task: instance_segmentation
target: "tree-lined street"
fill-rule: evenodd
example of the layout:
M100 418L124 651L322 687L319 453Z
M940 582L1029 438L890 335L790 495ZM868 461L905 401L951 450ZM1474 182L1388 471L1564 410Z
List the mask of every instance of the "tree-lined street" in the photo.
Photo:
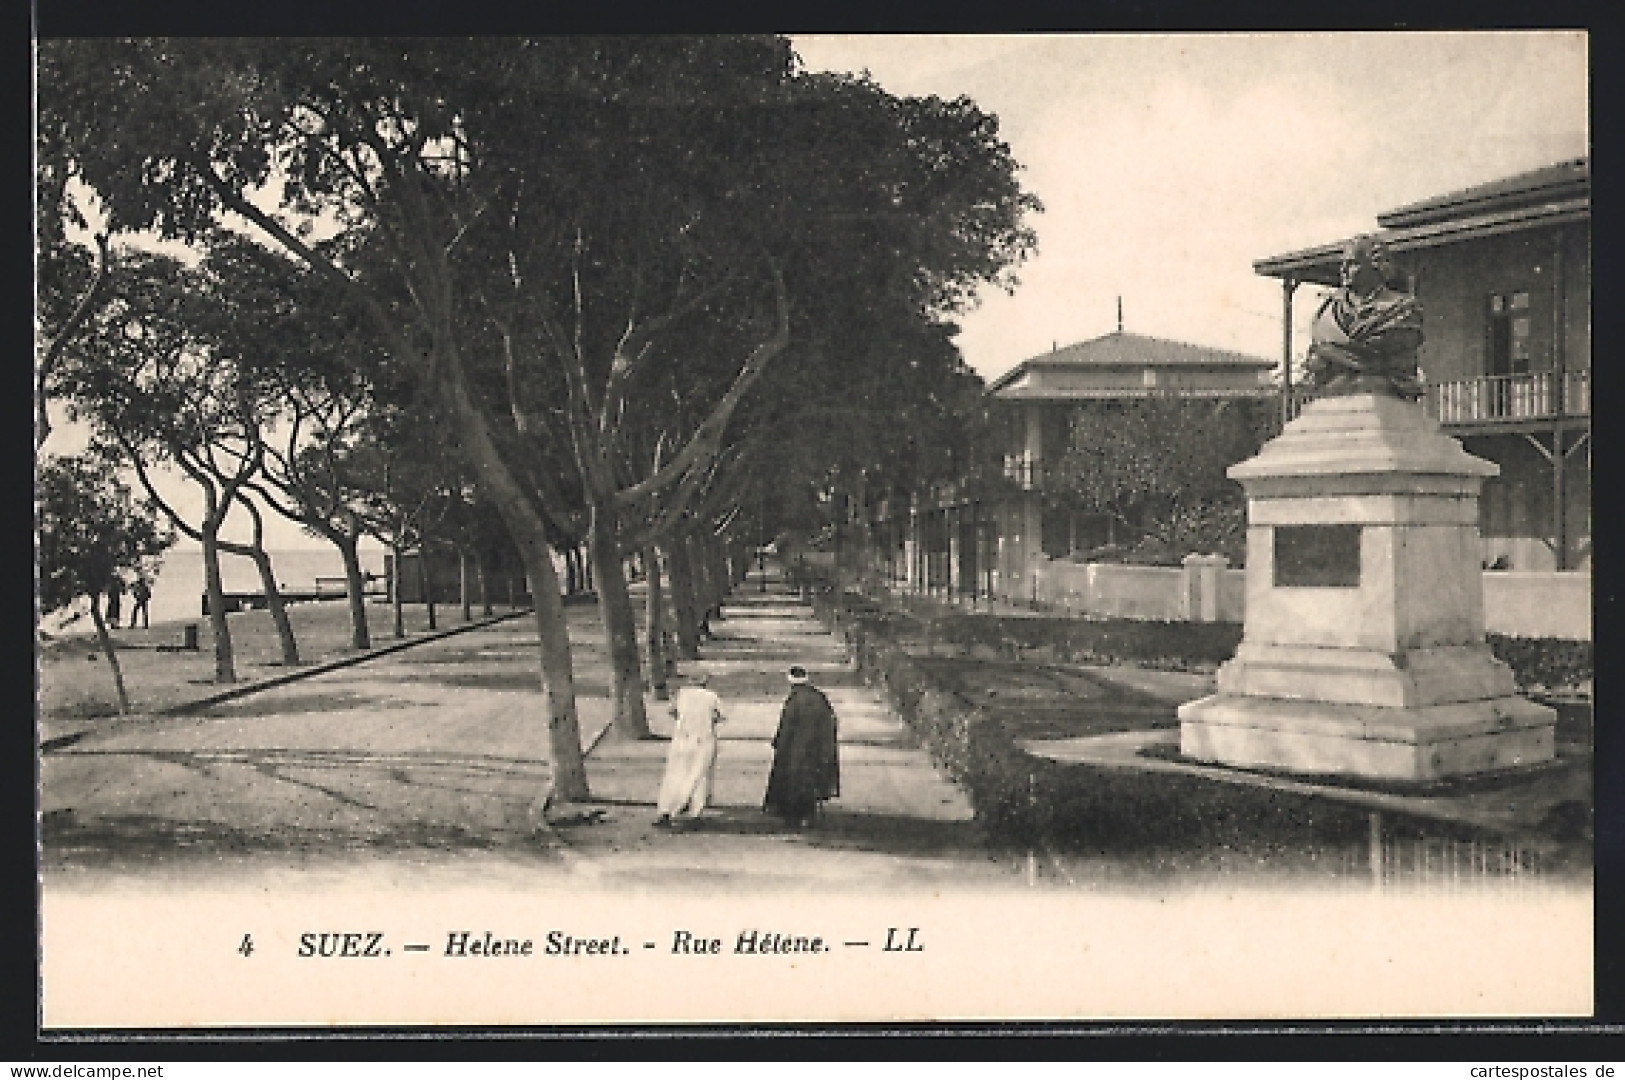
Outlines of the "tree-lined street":
M726 711L713 807L702 819L672 833L652 827L666 741L626 740L614 735L607 654L594 608L570 606L588 776L596 795L583 814L539 827L534 803L551 776L547 740L527 705L534 692L534 632L528 619L512 619L239 698L197 714L109 726L43 755L45 867L50 887L84 887L110 873L224 881L297 873L323 880L348 874L465 873L474 867L498 880L791 888L1016 881L984 851L963 795L939 774L877 692L861 684L838 641L776 576L766 593L755 579L731 597L703 658L682 669L709 672ZM843 787L816 829L794 833L760 810L787 666L805 664L840 716ZM671 728L662 702L646 699L657 735Z
M39 390L92 428L91 459L104 469L133 471L175 527L204 549L218 683L237 680L218 584L220 551L254 555L273 615L282 610L261 540L260 515L274 509L340 548L354 584L353 540L363 529L400 557L469 532L471 515L500 522L534 595L538 683L559 799L586 797L572 650L554 553L590 559L610 662L616 730L631 739L650 733L641 688L665 641L641 654L625 565L635 557L669 580L683 655L740 566L742 546L777 536L797 510L877 483L907 485L940 468L930 452L954 444L969 383L952 322L984 284L1007 288L1036 241L1025 217L1039 210L992 118L967 98L893 97L868 78L802 71L787 39L768 35L640 38L54 40L40 50L40 180L47 193L41 340L51 343ZM201 507L190 515L161 500L149 473L165 466L190 481ZM254 519L254 544L232 547L220 534L234 510ZM97 262L73 230L111 238L113 254ZM143 252L156 239L181 244L190 259ZM298 663L297 640L283 621L285 663Z

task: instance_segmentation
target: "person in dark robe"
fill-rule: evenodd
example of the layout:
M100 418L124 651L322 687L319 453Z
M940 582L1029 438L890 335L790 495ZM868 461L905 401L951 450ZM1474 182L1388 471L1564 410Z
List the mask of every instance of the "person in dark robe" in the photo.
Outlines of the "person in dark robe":
M1329 294L1316 314L1312 326L1312 341L1308 356L1310 383L1326 394L1379 393L1413 400L1423 392L1417 370L1417 353L1423 339L1421 306L1414 296L1395 287L1399 277L1384 245L1375 237L1357 237L1345 249L1340 267L1341 287Z
M810 683L806 669L798 665L788 670L791 689L783 707L780 722L773 741L774 755L763 805L765 809L797 827L811 826L822 801L839 795L838 722L827 697Z
M106 590L105 617L113 629L118 629L121 619L121 603L124 592L124 584L121 578L115 574L109 580Z
M149 628L149 606L151 595L151 587L145 575L141 573L136 579L131 588L131 595L134 603L130 615L129 628L135 629L138 619L143 629Z

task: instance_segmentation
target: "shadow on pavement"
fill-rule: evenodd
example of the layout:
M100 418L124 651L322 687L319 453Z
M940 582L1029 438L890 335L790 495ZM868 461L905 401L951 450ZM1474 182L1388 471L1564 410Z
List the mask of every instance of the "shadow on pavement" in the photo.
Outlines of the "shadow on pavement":
M826 809L812 827L795 828L763 811L728 808L713 818L706 818L682 827L692 832L727 835L768 835L793 837L801 844L825 849L916 856L979 855L986 853L980 831L973 822L937 820L873 812Z
M755 806L710 807L700 819L682 819L667 830L653 826L654 806L648 801L594 798L588 804L616 808L615 818L597 825L561 826L561 835L578 851L621 842L621 830L649 830L657 845L667 836L676 848L685 838L753 837L789 840L796 845L826 850L918 857L986 857L987 851L979 828L973 821L950 821L826 807L813 827L797 828Z
M319 859L338 854L454 853L475 850L534 855L538 863L553 864L559 860L556 841L534 834L497 830L476 830L441 823L399 822L366 829L279 825L267 827L239 826L210 821L178 821L158 815L132 814L81 819L71 809L46 812L41 821L42 868L157 870L163 866L196 862L213 863L226 858L251 858L258 855L301 856Z
M301 693L286 691L276 694L256 696L213 706L208 711L208 715L219 717L269 716L299 713L340 712L372 708L377 705L378 697L345 690L326 692L311 692Z

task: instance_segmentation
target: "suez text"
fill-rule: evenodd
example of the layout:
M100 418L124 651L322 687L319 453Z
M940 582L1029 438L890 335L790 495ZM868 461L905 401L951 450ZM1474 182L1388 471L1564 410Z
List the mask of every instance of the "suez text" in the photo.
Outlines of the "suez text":
M557 930L548 931L539 947L531 937L504 936L492 931L453 930L446 933L439 955L452 958L558 956L625 956L634 950L618 935L583 937ZM677 955L779 955L828 953L833 945L822 936L750 929L739 931L733 938L731 949L724 950L724 937L703 936L686 929L672 930L667 953ZM392 956L394 950L387 944L384 931L302 932L296 954L302 958L380 958ZM882 952L924 952L918 928L887 928L883 943L876 942ZM430 952L429 944L406 944L406 952ZM868 946L870 942L849 941L846 946ZM643 949L657 949L656 942L644 942Z

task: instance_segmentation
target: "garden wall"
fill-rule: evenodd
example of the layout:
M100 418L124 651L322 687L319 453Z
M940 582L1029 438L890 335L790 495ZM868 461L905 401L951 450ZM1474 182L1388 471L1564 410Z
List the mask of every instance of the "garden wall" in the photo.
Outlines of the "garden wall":
M1246 571L1226 568L1213 557L1192 557L1181 568L1041 560L1034 570L1039 604L1057 612L1098 619L1117 618L1163 621L1197 621L1244 622ZM1591 576L1589 572L1524 572L1490 571L1483 573L1486 631L1513 637L1591 641Z
M1093 618L1120 618L1160 621L1242 621L1245 592L1245 571L1226 569L1223 560L1216 556L1190 556L1180 568L1104 563L1081 563L1043 558L1035 568L1036 598L1041 605L1057 611Z
M1590 572L1540 572L1490 571L1483 574L1486 629L1493 633L1526 638L1554 638L1581 641L1592 640L1592 581Z
M1083 564L1059 560L1043 559L1036 568L1037 598L1040 603L1070 613L1101 617L1117 617L1170 621L1185 618L1184 573L1183 569L1096 563Z

